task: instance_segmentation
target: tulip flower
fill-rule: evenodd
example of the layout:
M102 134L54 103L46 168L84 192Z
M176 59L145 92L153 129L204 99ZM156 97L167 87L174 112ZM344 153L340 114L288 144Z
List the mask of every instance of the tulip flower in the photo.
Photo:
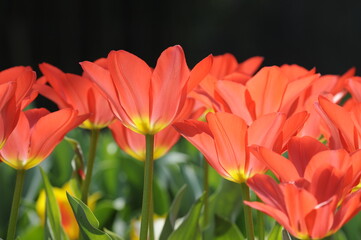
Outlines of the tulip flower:
M290 233L294 236L300 239L320 239L330 235L338 231L343 225L360 211L361 207L361 191L350 193L344 197L341 205L339 205L339 199L334 195L320 202L313 193L304 188L299 186L294 182L286 182L278 184L273 178L267 175L259 174L246 181L250 187L259 197L264 203L244 201L246 205L263 212L274 218L279 223ZM330 185L327 178L321 179L310 184L319 185L323 187ZM332 188L327 189L332 191Z
M16 108L16 104L14 96L15 90L15 84L12 82L8 82L10 83L5 83L0 85L0 94L2 97L0 104L0 149L2 148L5 143L6 140L15 127L18 120L18 117L20 113L20 108Z
M263 57L256 56L248 59L240 63L238 63L236 58L231 54L227 53L219 56L214 56L213 61L212 67L209 72L209 73L190 94L189 96L199 101L199 103L209 109L213 109L216 111L224 111L223 105L225 105L222 100L222 99L217 96L216 90L216 86L217 82L225 80L234 82L239 83L243 85L251 78L260 66L263 60Z
M33 84L36 78L35 72L29 67L13 67L0 72L0 95L2 98L0 104L0 149L2 148L10 134L12 132L16 125L19 117L20 111L24 108L36 97L37 93L32 90Z
M29 67L17 66L4 70L0 72L0 84L14 82L16 86L15 87L15 97L16 107L23 109L35 99L37 95L37 92L33 90L33 85L36 79L36 73Z
M10 135L4 146L0 151L0 157L3 162L17 170L17 174L14 195L9 224L7 239L11 240L15 239L15 230L21 194L24 181L25 171L41 163L53 150L56 146L70 130L76 127L88 117L87 115L78 116L77 111L72 109L63 109L53 113L49 113L46 109L32 109L21 113L20 113L18 122L15 128Z
M120 148L125 152L136 159L141 161L145 161L146 157L146 144L144 136L129 129L124 126L121 122L117 120L108 127L111 131L114 139ZM180 134L175 130L173 126L169 126L154 135L154 151L153 156L155 160L165 155L180 138ZM182 111L178 116L177 120L192 119L197 119L201 115L204 110L194 109L195 105L195 101L192 99L187 99Z
M360 183L361 165L359 162L361 158L361 150L350 155L344 149L334 150L330 150L323 144L317 140L310 137L293 137L288 144L288 152L289 160L281 155L263 147L257 147L253 148L254 152L258 159L265 163L267 166L281 182L294 182L301 181L310 192L319 199L329 198L331 195L326 193L331 189L332 195L337 195L339 199ZM312 185L315 180L321 177L326 178L329 172L333 174L326 182L330 189L327 190L326 185Z
M109 127L116 142L121 149L128 154L134 158L141 161L145 161L146 155L146 145L144 136L129 129L124 126L120 121L115 121L117 122L112 123ZM179 139L180 137L179 133L178 133L171 125L154 135L154 160L163 157Z
M276 113L267 115L257 120L249 127L247 125L244 120L237 116L229 113L217 112L219 113L208 113L206 117L208 123L194 120L186 120L183 122L178 122L173 124L177 131L202 152L209 164L223 177L231 181L238 183L242 183L257 173L262 173L266 171L265 165L256 159L250 153L248 146L254 144L261 145L272 149L276 143L277 137L281 131L285 120L285 115Z
M361 103L356 103L350 111L348 111L342 107L332 102L324 97L320 96L319 101L316 105L318 112L326 123L329 129L330 133L329 145L331 149L345 149L351 153L359 149L359 145L360 139L359 135L361 132L360 124L361 122L361 117L359 114L361 110Z
M219 56L214 56L213 63L212 67L209 73L209 75L213 76L217 80L229 80L237 82L244 83L250 79L260 66L263 61L263 57L256 56L248 59L240 63L239 64L237 60L232 54L227 53Z
M39 64L40 69L44 75L44 77L39 79L35 85L35 88L44 96L56 103L60 109L67 108L72 108L78 111L80 115L90 113L90 117L81 124L80 127L88 129L100 129L106 127L114 120L114 116L112 113L107 100L101 93L95 84L85 77L79 76L74 74L64 73L56 67L46 63ZM48 82L51 86L47 85Z
M309 88L312 82L316 80L319 76L318 74L313 74L291 81L282 71L279 67L274 66L272 67L264 67L244 85L230 81L221 81L217 83L217 92L227 106L225 108L245 119L248 124L263 115L274 112L282 112L290 116L293 114L298 112L295 107L298 100L305 90Z
M188 120L173 124L174 127L203 154L210 165L224 178L237 183L241 183L244 200L249 198L249 193L244 182L249 178L258 173L262 173L266 171L266 166L250 154L249 145L253 144L257 144L271 148L273 148L276 141L282 129L285 119L285 115L277 113L266 115L253 122L249 128L244 120L237 116L229 113L217 112L219 113L208 113L206 117L207 123L194 120ZM252 225L247 227L247 237L253 239L253 227L249 209L245 211L246 222Z
M212 56L206 58L196 65L192 71L188 69L182 48L178 45L167 49L162 53L158 60L156 67L153 69L147 65L144 61L132 54L125 51L111 51L108 56L108 70L94 63L88 62L82 62L81 65L86 73L99 87L107 97L109 102L116 117L127 127L141 134L148 134L152 135L160 131L171 124L181 111L187 95L207 74L212 64Z
M354 192L355 188L360 183L361 169L361 150L349 155L344 149L336 150L330 150L324 145L315 139L308 137L294 137L289 141L288 146L289 159L263 147L254 147L255 154L259 160L263 161L282 183L278 184L270 177L265 175L256 175L247 181L248 186L259 196L263 203L255 202L244 202L248 205L269 215L274 218L294 236L301 239L317 239L325 237L335 232L347 221L361 209L361 191Z
M96 85L85 76L79 76L74 74L64 73L57 68L47 63L39 64L40 69L44 75L44 77L40 78L35 86L41 94L55 102L60 109L65 108L72 108L78 111L80 115L85 114L90 114L90 117L81 124L80 127L91 130L91 141L89 151L89 157L87 163L87 170L83 184L83 194L82 199L86 204L89 187L91 180L98 138L100 130L101 129L108 126L115 118L106 99ZM103 58L95 62L97 64L106 65L106 62ZM47 85L48 82L51 86Z
M20 114L18 123L14 130L10 135L6 143L0 152L1 159L8 165L18 170L27 170L37 165L43 161L70 130L76 127L82 122L78 122L85 119L88 116L77 116L77 111L70 109L64 109L50 114L47 110L42 108L43 109L32 109Z
M186 100L188 93L195 88L200 81L208 74L212 63L212 56L209 56L196 65L191 72L188 68L182 48L177 45L166 49L160 56L154 69L150 67L142 60L136 56L126 51L111 51L107 57L108 69L94 63L88 62L82 62L81 64L84 71L99 87L107 98L115 116L127 127L133 131L145 135L146 139L146 153L143 201L141 236L142 240L148 238L148 221L152 216L150 204L152 203L151 197L153 177L153 161L154 135L173 123L181 112Z

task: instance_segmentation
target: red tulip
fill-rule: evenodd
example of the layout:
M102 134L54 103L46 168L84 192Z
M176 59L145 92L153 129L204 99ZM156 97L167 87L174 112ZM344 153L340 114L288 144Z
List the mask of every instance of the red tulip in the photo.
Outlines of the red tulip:
M326 122L329 129L330 133L329 145L331 149L346 149L349 153L353 152L359 148L359 144L360 140L359 134L361 133L360 123L361 117L356 113L359 113L361 109L361 103L358 104L356 103L351 112L348 111L342 107L332 102L324 97L320 96L319 99L319 104L316 104L318 111L321 116Z
M108 126L112 132L114 138L119 147L125 152L134 158L141 161L145 161L146 153L146 144L145 140L144 135L135 132L127 128L119 121L115 121L115 122ZM178 140L179 140L180 136L178 132L171 126L169 126L154 135L154 160L160 158L165 155Z
M56 103L60 109L67 108L72 108L78 111L80 115L90 113L90 117L81 124L80 127L91 129L100 129L109 125L115 118L110 108L107 100L98 89L96 85L87 78L73 74L65 73L50 64L43 63L39 65L40 69L44 75L44 77L39 79L35 86L41 94ZM48 82L51 86L47 85Z
M255 144L271 148L273 148L282 129L285 119L285 115L276 113L267 115L257 120L249 127L247 125L244 120L235 115L219 112L217 113L207 113L207 123L194 120L188 120L173 124L174 127L203 154L210 165L223 177L229 180L239 183L243 182L257 173L262 173L266 171L266 166L250 154L248 145Z
M181 111L186 99L187 94L204 78L209 71L212 63L212 56L206 58L196 65L192 71L188 69L182 48L178 45L167 49L162 53L158 60L156 67L153 69L147 65L144 61L132 54L125 51L111 51L108 56L108 70L96 64L89 62L82 62L81 64L84 70L99 87L107 97L109 102L116 117L127 127L138 133L145 134L155 134L170 125Z
M320 200L313 193L294 182L288 182L277 184L276 181L269 176L259 174L248 180L247 183L250 187L259 197L264 202L249 202L245 201L246 205L263 212L272 217L294 236L300 239L320 239L332 234L339 230L343 225L360 211L361 207L361 191L349 193L343 200L341 205L340 200L336 195ZM331 184L326 181L330 178L321 178L312 183L321 187L326 187ZM332 185L326 189L332 190ZM326 174L324 176L331 176ZM343 178L340 176L339 180Z
M56 112L50 113L45 109L32 109L25 112L20 112L19 121L0 152L1 161L18 170L26 170L37 165L46 158L69 131L77 126L89 116L86 115L78 116L77 111L70 109L63 109Z
M36 79L36 73L29 67L17 66L4 70L0 72L0 84L14 82L16 86L15 89L15 94L14 99L15 97L16 106L24 109L32 101L36 98L37 92L32 89L34 83Z
M37 95L37 93L31 89L36 78L35 72L29 67L13 67L0 72L0 95L2 98L0 104L0 149L2 148L6 140L15 127L17 123L21 110L27 106Z

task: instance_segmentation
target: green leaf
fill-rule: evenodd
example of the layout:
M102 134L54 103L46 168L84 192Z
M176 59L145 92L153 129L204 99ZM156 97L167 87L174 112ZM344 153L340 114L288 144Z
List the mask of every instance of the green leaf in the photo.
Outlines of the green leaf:
M112 240L123 240L123 238L122 238L115 233L107 229L104 229L105 232L110 236Z
M71 162L71 163L73 170L73 174L76 178L78 180L79 184L81 184L83 175L84 173L84 157L82 149L79 142L73 138L65 137L64 139L70 144L74 150L74 154L75 154Z
M67 197L70 204L72 208L77 221L79 226L80 232L82 239L87 240L112 240L112 238L106 233L98 229L99 225L99 222L91 211L88 206L87 206L80 200L72 196L68 193L67 192Z
M177 240L192 239L196 240L201 239L201 236L199 224L199 219L203 204L203 194L196 202L192 207L187 215L184 220L178 228L170 235L169 240Z
M45 239L68 239L63 229L61 222L61 217L59 208L52 187L46 174L40 166L40 169L43 180L46 196L46 212L45 229L44 233L45 235Z
M242 203L243 202L238 199L241 199L241 188L239 184L227 180L223 180L221 185L220 187L215 194L214 204L214 208L215 214L216 214L222 217L231 221L234 221L237 217L239 213L240 207Z
M154 209L154 213L155 213L158 215L164 215L166 214L170 204L169 196L165 186L162 185L162 182L157 179L157 177L154 177L153 188Z
M183 185L178 192L175 197L169 209L169 211L163 228L160 236L159 240L166 240L170 234L174 231L175 224L181 204L185 191L187 187L186 185Z
M276 222L270 233L268 237L268 240L278 240L282 239L282 226L277 223Z
M44 231L42 226L38 225L39 226L32 227L28 229L26 229L26 231L17 238L21 240L34 239L42 239L44 236Z
M241 232L235 224L223 218L216 216L215 223L215 240L232 240L236 239L239 240L243 240L245 239L241 233Z
M100 223L100 228L101 228L108 223L112 221L115 214L116 213L115 204L113 200L102 200L104 201L97 202L95 209L93 211L94 214L101 224Z

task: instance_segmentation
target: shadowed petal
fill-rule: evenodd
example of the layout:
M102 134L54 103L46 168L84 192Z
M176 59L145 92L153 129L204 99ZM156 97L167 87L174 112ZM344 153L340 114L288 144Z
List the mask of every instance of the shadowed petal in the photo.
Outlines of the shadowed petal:
M218 160L215 145L213 138L213 135L210 130L207 123L194 120L186 120L183 122L178 122L173 124L174 128L184 137L196 147L205 157L210 165L222 176L228 178L230 177L226 171L220 164Z
M243 119L231 114L219 112L214 114L211 113L207 114L207 119L209 127L213 134L216 150L220 165L236 180L244 181L244 169L248 169L248 154L246 150L247 146L247 126Z
M258 117L266 113L277 112L280 108L283 96L287 86L288 80L286 76L282 72L279 67L274 66L272 67L265 67L260 70L256 75L247 82L246 86L249 91L252 98L256 103L256 113Z

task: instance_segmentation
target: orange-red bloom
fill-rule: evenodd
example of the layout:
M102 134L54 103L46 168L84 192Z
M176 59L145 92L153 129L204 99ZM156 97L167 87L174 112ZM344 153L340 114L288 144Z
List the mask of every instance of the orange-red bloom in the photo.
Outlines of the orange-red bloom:
M328 148L316 140L309 137L293 138L288 145L289 160L282 156L263 147L255 147L257 157L267 165L267 166L282 183L278 184L271 177L264 175L257 175L247 181L247 183L261 199L264 203L254 202L246 202L247 205L264 212L274 218L282 225L293 235L301 239L317 239L322 238L335 232L354 215L361 209L361 191L353 192L355 188L360 182L361 168L361 150L349 155L344 149L336 150L328 150Z
M359 149L359 144L361 140L361 103L354 103L352 107L349 111L342 107L332 102L324 97L320 96L317 106L318 111L327 124L331 135L329 141L329 145L331 149L344 149L351 153Z
M302 110L296 111L297 101L304 92L304 91L310 87L312 82L320 76L317 74L309 74L297 79L290 79L278 66L273 66L271 67L264 67L253 77L247 81L246 85L230 81L219 81L216 86L218 96L223 102L222 108L226 111L231 112L245 119L248 124L263 115L274 112L281 112L289 116Z
M217 112L219 113L207 113L207 123L194 120L187 120L183 122L174 123L173 126L204 155L209 164L223 177L229 180L239 183L243 182L257 173L262 173L266 171L266 166L250 154L249 145L255 144L267 147L280 149L281 142L275 142L282 131L283 125L285 121L285 115L277 113L266 115L255 121L249 128L244 120L237 116L229 113Z
M113 124L109 125L109 129L111 130L114 138L119 147L124 151L136 159L144 162L146 155L146 144L145 140L144 135L135 132L124 126L121 122L116 120ZM165 155L180 138L180 134L175 130L173 126L169 126L154 135L154 153L153 158L156 159L160 158ZM176 121L180 121L186 119L195 119L199 117L205 109L194 109L195 105L195 101L192 99L187 99L181 113L177 117Z
M0 95L2 98L0 104L0 149L2 148L6 140L15 127L17 123L19 117L20 111L24 108L36 97L37 93L31 90L34 82L36 78L35 72L29 67L12 67L14 68L7 69L0 72Z
M294 236L300 239L320 239L332 234L339 230L342 226L360 211L361 207L361 191L350 193L344 198L340 206L336 195L322 201L319 201L316 196L306 189L299 186L295 182L290 182L277 184L274 179L267 175L263 175L259 174L248 180L247 183L263 202L246 202L244 203L271 216L278 222L288 231ZM332 186L327 182L327 178L324 178L319 181L314 183L315 185L319 184L320 188L328 186L327 190L331 190Z
M12 82L16 84L15 91L15 98L16 106L24 109L30 102L36 98L37 92L32 89L34 83L36 79L36 73L29 67L17 66L4 70L0 72L0 84Z
M215 80L229 80L237 82L244 83L251 78L260 66L263 60L263 57L256 56L248 59L240 63L239 64L237 60L232 54L227 53L219 56L214 56L214 59L212 67L208 75L214 76Z
M18 170L26 170L35 166L44 160L69 131L77 126L89 116L86 115L78 116L77 111L70 109L63 109L56 112L50 113L45 109L33 109L20 113L18 123L6 142L0 153L1 160L8 165Z
M99 87L107 97L109 102L116 117L127 127L138 133L145 134L155 134L170 125L181 111L187 95L207 74L212 64L212 56L206 58L196 65L192 71L188 69L183 51L180 46L175 46L167 49L160 55L156 67L153 69L147 65L144 61L132 54L125 51L111 51L107 58L109 70L91 62L82 62L81 64L84 70Z
M125 152L134 158L141 161L145 161L146 153L146 144L144 135L135 132L125 127L119 120L115 122L108 126L112 132L114 138L119 147ZM181 135L171 126L169 126L154 135L154 160L160 158L166 154L171 148L179 139Z
M72 108L78 111L80 115L90 113L90 117L81 124L80 127L91 129L99 129L108 126L115 118L110 108L107 100L101 93L97 86L87 78L73 74L65 73L50 64L44 63L39 65L40 69L44 75L44 77L40 78L35 85L36 89L38 89L41 94L56 103L60 109L67 108ZM48 82L51 86L47 85Z
M333 175L338 176L335 181L328 180L327 186L332 186L332 193L339 195L338 199L346 193L360 182L361 168L361 151L351 155L343 149L337 150L328 150L328 148L317 140L309 137L301 137L303 138L293 137L288 144L288 150L289 160L279 154L263 147L259 147L253 148L256 150L255 154L259 160L263 161L267 166L277 177L282 182L296 182L301 179L307 182L307 188L308 190L308 185L315 181L315 179L321 176L324 177L328 174L324 172L329 172L330 168ZM319 185L320 189L312 188L309 189L315 196L320 194L320 198L325 198L326 186ZM342 181L338 178L342 176ZM331 196L327 195L328 199Z

